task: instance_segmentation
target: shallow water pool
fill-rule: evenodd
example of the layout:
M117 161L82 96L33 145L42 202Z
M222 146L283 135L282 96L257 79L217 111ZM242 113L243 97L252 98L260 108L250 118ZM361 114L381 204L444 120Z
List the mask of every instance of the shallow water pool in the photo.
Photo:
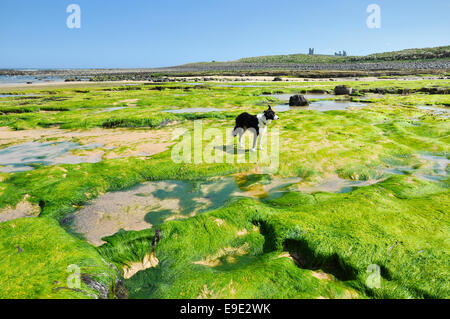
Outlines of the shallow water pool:
M240 174L233 176L219 177L207 180L191 181L175 181L171 180L151 182L147 182L128 190L108 193L100 196L88 205L72 215L71 229L85 236L88 241L95 245L101 245L103 237L111 235L122 229L127 230L140 230L149 228L170 220L188 218L212 209L223 207L227 201L237 197L272 198L279 196L288 190L289 186L300 181L300 178L271 178L267 175L259 174L244 175Z
M96 157L90 158L82 156L71 155L68 151L77 149L88 150L104 146L100 144L94 144L82 145L72 142L50 142L46 143L32 142L10 146L0 150L0 172L16 172L32 170L37 166L45 165L64 164L75 164L87 162L92 163L101 161L101 158Z
M383 170L383 172L388 174L405 175L411 175L421 179L433 182L438 182L447 179L450 172L448 168L450 161L446 156L442 156L427 154L420 154L416 156L425 161L425 164L416 168L409 166L402 166L400 165L389 168Z
M323 192L336 193L347 193L353 190L358 187L368 186L380 182L380 180L369 180L365 181L353 180L349 180L336 177L337 178L329 179L325 180L317 184L311 185L301 185L297 187L298 190L307 193Z
M0 97L14 97L12 98L17 97L33 97L40 96L42 95L32 94L0 94Z
M103 110L96 112L97 113L101 113L110 112L118 110L124 109L127 107L109 107L111 108L107 108Z
M363 103L348 101L343 101L325 100L323 101L318 101L312 102L307 106L301 106L297 107L293 106L292 107L287 104L278 105L274 106L274 110L279 112L283 112L291 110L291 109L296 110L315 110L323 112L333 110L345 110L352 107L363 107L368 105Z
M179 114L184 113L201 113L214 112L218 112L223 111L223 110L215 108L185 108L181 109L169 110L164 110L164 112Z
M434 115L446 118L450 117L450 108L441 107L429 106L418 106L419 109L424 110L431 111Z
M297 93L304 96L309 100L314 99L326 99L334 97L332 96L334 95L326 94L315 94L311 93L309 94L305 94ZM297 95L293 93L286 94L282 93L284 94L278 94L262 95L260 96L269 97L273 97L278 99L282 101L289 101L291 96Z

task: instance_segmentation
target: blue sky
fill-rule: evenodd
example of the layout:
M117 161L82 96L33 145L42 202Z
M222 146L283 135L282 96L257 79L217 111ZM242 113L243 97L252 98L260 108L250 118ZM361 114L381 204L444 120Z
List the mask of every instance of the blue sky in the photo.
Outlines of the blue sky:
M450 44L450 2L446 0L370 0L202 0L68 0L0 0L0 68L58 68L151 67L166 66L201 61L228 61L243 57L276 54L307 53L309 47L314 47L317 53L331 54L343 49L353 56L416 47L428 47ZM373 2L381 7L381 29L369 29L366 25L366 7ZM81 29L69 29L66 25L66 7L73 3L81 6Z

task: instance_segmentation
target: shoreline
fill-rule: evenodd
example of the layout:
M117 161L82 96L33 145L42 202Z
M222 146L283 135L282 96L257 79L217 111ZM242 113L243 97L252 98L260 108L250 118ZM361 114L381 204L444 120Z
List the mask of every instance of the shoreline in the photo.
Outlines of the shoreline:
M372 76L364 77L336 77L322 78L290 77L281 77L283 81L274 81L274 76L205 76L167 77L168 82L130 80L112 81L71 81L67 82L61 81L45 82L43 83L39 82L30 84L20 83L10 83L0 84L0 92L11 90L37 89L54 88L62 88L94 86L110 86L136 84L156 84L178 83L182 84L207 82L206 83L250 83L270 83L275 85L288 82L293 83L330 82L336 82L355 81L368 82L387 81L395 79L401 81L434 80L448 80L449 77L442 78L442 76L416 76L418 75L392 77L384 78Z

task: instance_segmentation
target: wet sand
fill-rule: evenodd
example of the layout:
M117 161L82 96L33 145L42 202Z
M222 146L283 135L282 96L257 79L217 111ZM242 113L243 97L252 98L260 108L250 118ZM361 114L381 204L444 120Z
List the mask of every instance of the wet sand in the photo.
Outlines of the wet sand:
M96 148L76 150L76 154L67 153L68 156L75 155L85 157L83 160L89 162L115 158L135 156L151 156L167 150L173 144L172 137L172 128L169 127L157 130L147 129L105 129L97 128L85 130L44 129L32 129L20 131L16 131L5 127L0 127L0 150L28 143L42 143L75 142L82 145L99 145Z

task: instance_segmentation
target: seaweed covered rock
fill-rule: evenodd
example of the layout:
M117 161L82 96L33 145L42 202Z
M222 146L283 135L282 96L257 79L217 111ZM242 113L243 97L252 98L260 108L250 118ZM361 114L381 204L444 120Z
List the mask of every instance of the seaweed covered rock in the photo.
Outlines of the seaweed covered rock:
M295 95L290 97L289 104L291 106L305 106L309 105L309 101L308 100L305 96L301 95Z
M339 85L335 87L334 90L335 95L348 95L352 94L353 90L351 87L347 87L346 85Z

